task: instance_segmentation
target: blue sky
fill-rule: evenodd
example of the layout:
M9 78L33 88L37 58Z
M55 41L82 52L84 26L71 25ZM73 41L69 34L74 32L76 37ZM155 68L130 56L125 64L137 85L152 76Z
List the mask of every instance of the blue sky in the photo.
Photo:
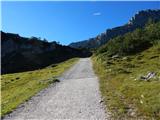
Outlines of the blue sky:
M136 12L140 10L151 9L160 9L160 2L126 2L109 2L105 1L101 2L94 1L82 2L50 2L41 2L31 2L2 2L2 27L1 29L5 32L17 33L22 36L27 37L35 36L36 37L46 38L49 41L57 41L65 45L69 44L69 43L88 39L95 36L109 28L111 28L122 25L128 22L128 21Z

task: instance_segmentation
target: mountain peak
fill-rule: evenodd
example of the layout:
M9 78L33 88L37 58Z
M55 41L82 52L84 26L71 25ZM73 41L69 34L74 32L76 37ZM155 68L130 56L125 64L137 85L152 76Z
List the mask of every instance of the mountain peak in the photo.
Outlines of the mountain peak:
M156 9L158 10L153 10L149 9L147 10L143 10L138 12L130 19L128 23L131 24L139 24L139 25L143 24L144 25L147 21L148 23L149 18L153 20L154 21L155 21L159 20L160 10Z
M108 29L104 32L100 34L93 38L91 38L88 40L72 43L68 46L75 48L82 48L93 49L98 47L104 44L109 40L120 35L123 35L128 32L131 32L138 28L142 28L147 24L150 19L154 22L160 21L160 11L159 9L153 10L149 9L147 10L142 10L138 12L130 19L128 23L122 26L117 27L110 29Z

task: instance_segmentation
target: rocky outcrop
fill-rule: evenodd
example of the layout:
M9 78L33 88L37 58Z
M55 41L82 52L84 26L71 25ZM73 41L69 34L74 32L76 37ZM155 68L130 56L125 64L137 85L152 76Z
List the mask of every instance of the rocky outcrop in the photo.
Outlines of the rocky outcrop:
M26 38L22 37L17 34L7 33L1 32L1 52L2 68L1 70L2 74L7 73L19 72L37 69L39 69L48 65L55 63L61 62L67 59L74 57L85 57L91 55L91 53L87 51L83 50L79 50L74 48L71 48L67 46L63 46L58 44L54 41L49 43L50 42L40 40L39 38L34 37L30 38Z
M109 40L120 35L123 35L128 32L131 32L138 28L143 28L148 22L150 20L154 22L160 21L160 10L144 10L142 11L141 11L135 14L135 16L130 19L128 23L122 26L116 27L111 29L107 29L104 33L102 33L95 37L88 40L81 41L79 42L72 43L68 46L75 48L82 48L93 49L98 47L104 44Z

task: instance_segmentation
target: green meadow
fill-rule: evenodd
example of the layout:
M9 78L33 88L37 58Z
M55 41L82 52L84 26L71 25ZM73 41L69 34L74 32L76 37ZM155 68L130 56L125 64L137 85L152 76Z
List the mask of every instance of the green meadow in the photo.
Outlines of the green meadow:
M100 89L106 105L109 110L112 114L113 119L122 119L126 118L127 120L132 119L144 119L149 120L153 119L157 120L160 119L160 44L152 47L140 53L133 55L123 57L115 58L108 57L104 55L94 56L93 58L94 68L100 79ZM156 76L147 81L141 80L140 78L141 76L145 76L150 72L155 72Z
M9 74L1 75L1 96L2 94L1 101L1 116L3 116L8 113L12 111L14 109L19 105L24 102L30 99L30 98L41 90L45 88L56 81L58 80L56 78L62 74L63 72L69 68L78 61L78 58L74 58L58 64L54 64L42 69L37 70L18 73Z

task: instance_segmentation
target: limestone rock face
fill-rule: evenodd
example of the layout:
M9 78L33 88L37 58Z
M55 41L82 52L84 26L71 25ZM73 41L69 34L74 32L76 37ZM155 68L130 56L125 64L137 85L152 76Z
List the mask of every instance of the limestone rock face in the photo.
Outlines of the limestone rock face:
M160 10L142 10L144 11L140 11L135 14L135 16L134 16L130 19L128 23L122 26L116 27L111 29L107 29L105 32L100 34L93 38L91 38L87 40L82 41L73 43L72 43L68 46L75 48L84 48L93 49L98 47L104 44L109 40L120 35L123 35L128 32L131 32L138 28L142 28L147 24L149 20L153 20L151 21L156 22L160 21Z

